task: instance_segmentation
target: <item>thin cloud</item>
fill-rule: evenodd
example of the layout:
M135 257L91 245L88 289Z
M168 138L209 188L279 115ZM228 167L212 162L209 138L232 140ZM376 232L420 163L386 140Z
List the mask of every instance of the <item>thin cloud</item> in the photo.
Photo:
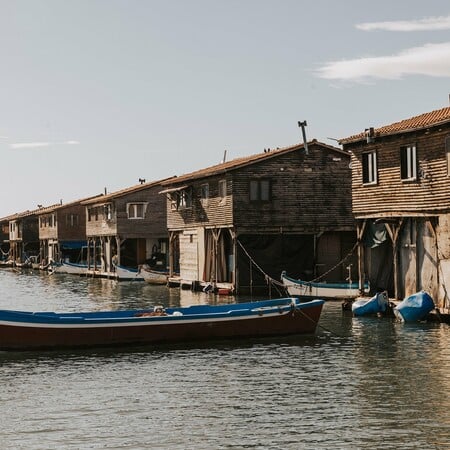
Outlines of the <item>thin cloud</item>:
M26 149L37 148L48 147L56 145L79 145L80 143L79 141L73 140L70 140L66 141L57 143L53 142L30 142L16 143L10 144L10 148L15 149Z
M325 65L317 71L317 75L324 79L361 82L365 82L372 79L400 79L409 75L421 75L433 77L450 77L450 42L436 44L426 44L420 47L410 48L391 56L369 57L332 62Z
M365 31L374 31L378 30L406 32L417 31L437 31L450 29L450 15L445 17L433 17L409 21L394 21L372 22L357 24L355 28Z
M10 144L11 149L15 149L34 148L47 147L51 145L51 143L47 142L28 142L24 143L16 143Z

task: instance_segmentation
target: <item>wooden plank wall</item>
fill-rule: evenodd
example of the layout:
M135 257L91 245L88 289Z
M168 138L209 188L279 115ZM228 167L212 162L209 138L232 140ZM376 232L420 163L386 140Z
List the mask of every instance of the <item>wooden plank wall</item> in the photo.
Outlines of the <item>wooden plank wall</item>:
M422 213L450 208L450 179L447 169L447 163L445 151L445 140L450 132L450 125L428 130L423 130L375 139L373 143L360 142L355 144L348 144L343 147L352 152L352 188L353 212L356 217L388 215L409 215L413 213ZM415 143L417 152L419 179L415 182L405 182L401 180L400 169L400 147ZM373 149L377 152L378 178L378 183L373 185L362 185L362 153Z
M244 233L259 230L264 232L303 233L314 233L331 230L352 230L356 228L351 209L351 172L349 167L350 157L313 143L307 156L303 149L292 152L242 169L234 174L234 222L237 230ZM259 178L270 179L272 188L272 201L265 203L249 202L249 182Z

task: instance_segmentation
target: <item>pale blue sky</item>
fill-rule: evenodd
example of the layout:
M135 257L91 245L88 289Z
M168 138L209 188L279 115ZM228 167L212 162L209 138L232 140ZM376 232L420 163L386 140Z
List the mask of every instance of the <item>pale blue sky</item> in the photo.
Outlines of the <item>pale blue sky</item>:
M105 186L109 192L136 184L139 178L155 180L196 170L220 162L226 149L228 159L301 142L298 120L308 120L307 137L336 145L327 137L343 138L372 126L379 126L449 105L450 82L450 5L448 0L408 1L374 0L238 0L76 0L0 1L0 140L2 187L0 201L0 217L60 201L66 202L103 192Z

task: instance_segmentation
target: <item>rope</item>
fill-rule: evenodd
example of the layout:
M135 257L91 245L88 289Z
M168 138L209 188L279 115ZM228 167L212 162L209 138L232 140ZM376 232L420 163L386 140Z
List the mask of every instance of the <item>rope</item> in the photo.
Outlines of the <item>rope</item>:
M311 283L316 282L323 278L345 262L354 252L357 247L358 243L357 241L352 248L343 259L330 269L321 275L314 279L309 282Z
M346 337L333 331L317 323L316 326L316 327L320 328L324 331L341 338ZM295 309L298 311L305 317L309 320L315 323L315 321L305 313L305 312L298 308Z
M242 243L237 239L237 242L245 254L249 259L250 261L263 275L267 284L270 286L269 282L270 283L274 285L279 295L283 295L277 287L278 286L282 287L285 290L284 285L271 277L266 273L264 271L254 260L247 251L244 247Z
M270 283L274 285L280 295L281 295L281 291L277 289L277 286L282 288L286 292L286 288L283 283L278 281L279 280L274 279L264 272L264 270L257 264L244 247L242 243L237 239L237 242L245 254L249 259L252 264L262 273L268 285ZM345 262L354 252L358 245L358 240L352 248L343 259L330 269L323 274L313 280L309 281L309 283L316 282L323 278Z
M444 291L444 308L449 307L449 297L446 286L444 274L442 268L441 262L444 258L444 256L438 246L437 240L436 238L436 243L438 258L439 260L438 267L442 277L441 283Z

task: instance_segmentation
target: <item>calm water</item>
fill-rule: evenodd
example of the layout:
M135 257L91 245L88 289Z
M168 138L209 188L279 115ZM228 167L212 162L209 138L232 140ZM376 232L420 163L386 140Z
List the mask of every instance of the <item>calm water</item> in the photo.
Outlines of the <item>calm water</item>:
M330 302L325 305L317 336L185 347L120 349L115 351L16 353L0 353L0 448L17 449L320 449L450 449L450 326L437 324L403 325L387 319L355 319L342 314L339 303ZM0 270L0 307L31 310L88 310L145 307L158 303L175 305L232 300L201 294L150 286L143 283L125 283L58 275L53 276Z

